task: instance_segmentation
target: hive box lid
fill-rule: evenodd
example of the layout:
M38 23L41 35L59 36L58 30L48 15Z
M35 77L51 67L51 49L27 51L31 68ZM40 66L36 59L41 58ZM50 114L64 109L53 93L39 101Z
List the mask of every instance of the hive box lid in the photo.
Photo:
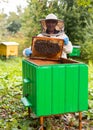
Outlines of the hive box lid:
M51 59L49 60L54 59L56 59L54 60L60 59L62 54L63 46L64 41L61 39L56 38L44 37L33 37L32 40L32 53L31 58L42 59Z
M0 42L0 44L7 45L5 46L14 45L19 45L19 43L15 42Z

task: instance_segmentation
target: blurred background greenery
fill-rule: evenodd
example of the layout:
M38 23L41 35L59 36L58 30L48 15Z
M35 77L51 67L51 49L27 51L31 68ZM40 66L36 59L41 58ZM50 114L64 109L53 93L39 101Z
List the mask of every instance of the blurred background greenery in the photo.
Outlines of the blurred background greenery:
M17 6L17 12L10 12L9 15L5 14L3 10L1 11L0 16L0 42L5 41L14 41L19 43L19 56L22 56L22 50L25 48L30 46L32 41L32 36L35 36L41 32L41 27L40 22L39 24L40 19L45 18L47 14L52 13L53 13L58 16L59 19L63 19L65 24L65 31L73 45L77 45L81 46L81 58L87 60L93 59L93 52L92 54L93 46L93 14L93 0L70 0L72 1L66 0L27 0L27 5L23 12L20 6ZM5 0L1 0L3 1Z

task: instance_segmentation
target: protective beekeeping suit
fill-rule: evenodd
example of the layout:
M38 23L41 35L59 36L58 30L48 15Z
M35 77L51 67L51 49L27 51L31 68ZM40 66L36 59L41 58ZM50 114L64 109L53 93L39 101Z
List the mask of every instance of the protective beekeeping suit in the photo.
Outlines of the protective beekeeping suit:
M37 36L44 37L59 38L64 40L63 51L62 52L62 56L60 57L67 58L67 54L71 53L73 48L73 47L70 41L69 40L68 36L64 33L64 22L63 21L58 19L56 15L52 14L48 14L50 15L47 15L45 19L40 20L42 28L42 33ZM31 49L31 47L29 48L24 49L23 54L25 56L30 56L32 52Z

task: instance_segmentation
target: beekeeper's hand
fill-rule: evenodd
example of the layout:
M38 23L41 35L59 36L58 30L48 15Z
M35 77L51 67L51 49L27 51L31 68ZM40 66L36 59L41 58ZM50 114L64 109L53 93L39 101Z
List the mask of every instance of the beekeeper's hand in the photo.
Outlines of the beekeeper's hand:
M31 48L27 48L23 50L23 55L27 57L29 57L32 53Z
M69 38L67 37L62 40L64 40L64 44L67 45L69 42Z

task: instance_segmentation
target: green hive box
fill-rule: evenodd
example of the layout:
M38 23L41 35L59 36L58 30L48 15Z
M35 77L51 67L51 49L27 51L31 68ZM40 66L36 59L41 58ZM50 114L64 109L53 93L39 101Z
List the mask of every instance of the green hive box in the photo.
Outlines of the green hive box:
M30 60L23 60L23 65L22 63L23 71L23 97L27 97L25 98L31 103L31 107L32 111L37 115L35 116L44 116L56 114L61 114L73 112L78 112L83 111L88 109L88 67L86 64L66 59L62 59L59 61L52 61L38 60L34 60L28 59Z
M70 57L80 57L80 46L75 46L74 44L72 53L69 54Z

